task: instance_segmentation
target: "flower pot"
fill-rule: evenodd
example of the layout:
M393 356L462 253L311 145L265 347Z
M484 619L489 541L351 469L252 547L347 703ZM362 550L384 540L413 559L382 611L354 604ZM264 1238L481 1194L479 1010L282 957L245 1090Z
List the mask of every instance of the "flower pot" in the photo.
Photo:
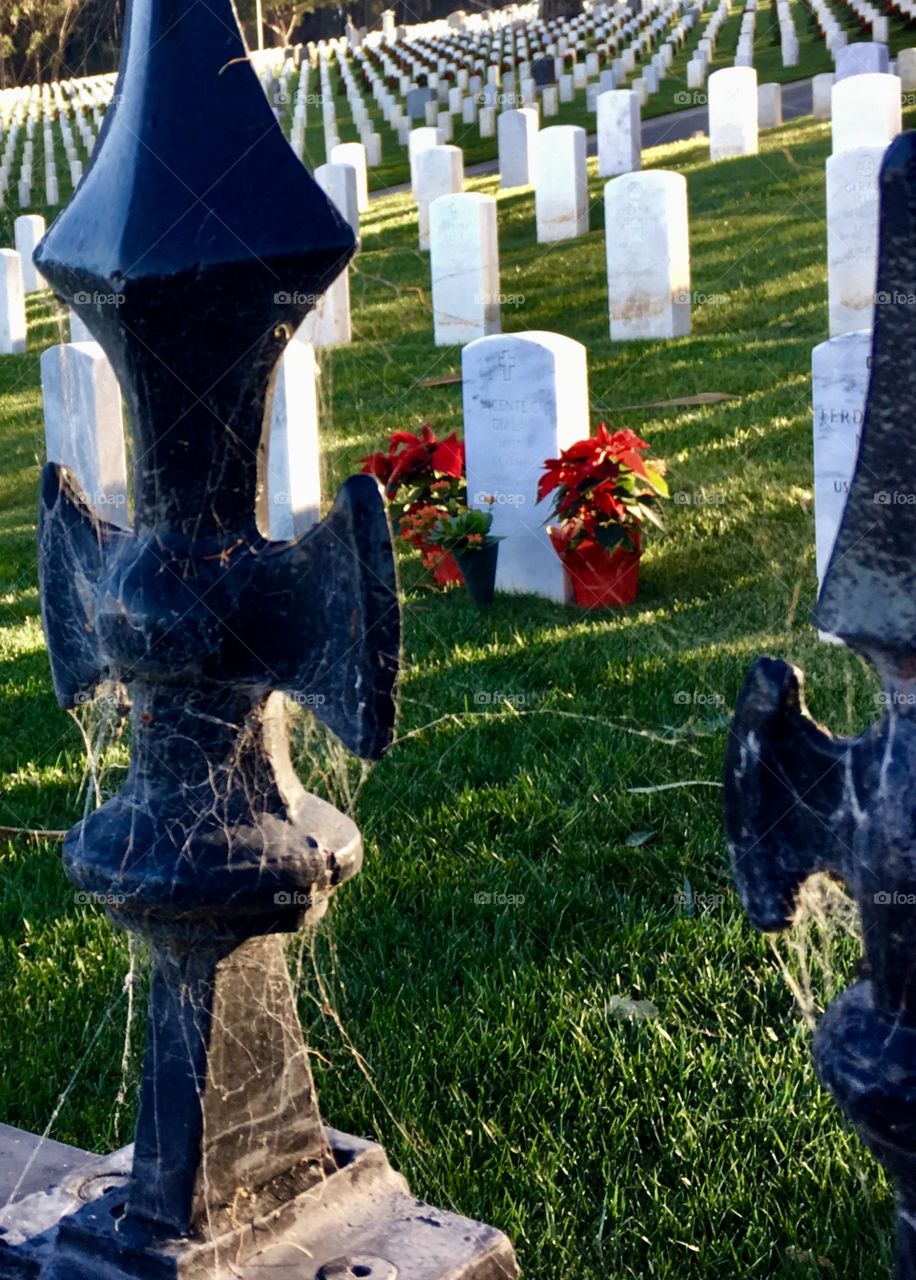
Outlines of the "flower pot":
M494 597L496 572L499 543L495 542L476 550L455 553L455 559L462 573L470 596L477 606L486 607L492 604Z
M575 603L584 608L620 607L633 602L637 597L640 553L638 531L632 534L636 547L635 551L619 547L609 552L592 540L583 541L574 549L561 549L551 530L551 538L571 582Z
M437 585L442 586L448 586L461 583L463 579L462 573L453 554L431 543L424 543L421 547L423 563Z

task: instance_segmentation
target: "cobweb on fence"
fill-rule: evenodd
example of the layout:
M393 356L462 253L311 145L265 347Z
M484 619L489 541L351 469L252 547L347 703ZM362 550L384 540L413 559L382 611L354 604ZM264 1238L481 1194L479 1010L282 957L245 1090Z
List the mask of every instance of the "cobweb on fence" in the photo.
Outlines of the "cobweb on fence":
M861 949L861 925L855 904L840 882L825 874L811 877L802 888L798 919L794 926L783 934L769 936L769 943L780 970L809 1029L813 1031L827 1006L850 984Z

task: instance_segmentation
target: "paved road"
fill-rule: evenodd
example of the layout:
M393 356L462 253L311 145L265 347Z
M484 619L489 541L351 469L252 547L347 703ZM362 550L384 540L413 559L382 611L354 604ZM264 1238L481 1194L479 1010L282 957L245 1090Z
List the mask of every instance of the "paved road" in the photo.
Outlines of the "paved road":
M699 133L706 135L708 131L708 107L702 105L643 121L641 138L643 150L667 143L688 139ZM812 81L807 79L783 85L782 98L783 118L787 121L812 112ZM483 176L499 172L496 158L468 166L465 171L467 176ZM409 191L409 184L402 184L372 193L372 198ZM588 155L595 155L597 151L597 140L594 134L588 137Z

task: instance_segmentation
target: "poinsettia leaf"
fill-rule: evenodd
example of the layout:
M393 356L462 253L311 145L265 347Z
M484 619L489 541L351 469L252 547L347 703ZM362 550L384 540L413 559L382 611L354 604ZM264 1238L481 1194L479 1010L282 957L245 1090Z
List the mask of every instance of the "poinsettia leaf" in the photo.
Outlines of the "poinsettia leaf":
M640 508L645 519L660 529L664 529L664 524L662 519L658 512L650 505L644 502Z

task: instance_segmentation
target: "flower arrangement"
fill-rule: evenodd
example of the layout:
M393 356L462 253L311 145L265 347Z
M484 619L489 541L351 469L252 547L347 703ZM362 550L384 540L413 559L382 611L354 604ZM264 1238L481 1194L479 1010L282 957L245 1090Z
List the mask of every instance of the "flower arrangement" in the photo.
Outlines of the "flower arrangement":
M557 458L546 461L538 486L538 501L553 495L552 524L548 524L549 537L566 570L577 603L585 607L619 606L631 602L637 595L642 526L647 522L662 527L656 504L669 496L661 463L648 464L643 455L650 446L629 429L611 433L602 422L595 436L574 443Z
M363 472L374 475L383 486L396 524L400 524L405 515L425 507L439 508L443 514L454 514L465 501L464 446L454 433L440 441L429 425L424 424L419 434L398 430L390 435L387 450L375 452L361 459Z
M620 546L633 552L637 549L635 536L646 522L663 527L657 509L658 501L669 496L661 464L648 464L642 455L650 446L628 428L611 433L602 421L595 436L576 442L561 453L559 458L546 460L538 485L538 501L553 493L551 537L565 549L574 550L590 540L609 552Z
M492 507L493 499L489 499L489 510L465 508L454 515L439 518L429 537L433 545L454 557L472 599L476 604L485 607L491 604L494 597L498 549L501 538L490 533L493 520Z
M371 454L361 460L363 472L374 475L384 487L394 526L402 541L420 550L424 565L440 586L462 581L462 575L451 552L433 541L433 533L439 522L455 515L466 506L466 494L464 445L454 433L440 440L428 424L424 424L419 434L402 431L391 433L387 450Z
M492 510L484 511L472 508L466 508L455 515L438 519L431 530L430 539L434 544L453 553L467 554L480 552L497 544L502 539L490 533L493 519Z

